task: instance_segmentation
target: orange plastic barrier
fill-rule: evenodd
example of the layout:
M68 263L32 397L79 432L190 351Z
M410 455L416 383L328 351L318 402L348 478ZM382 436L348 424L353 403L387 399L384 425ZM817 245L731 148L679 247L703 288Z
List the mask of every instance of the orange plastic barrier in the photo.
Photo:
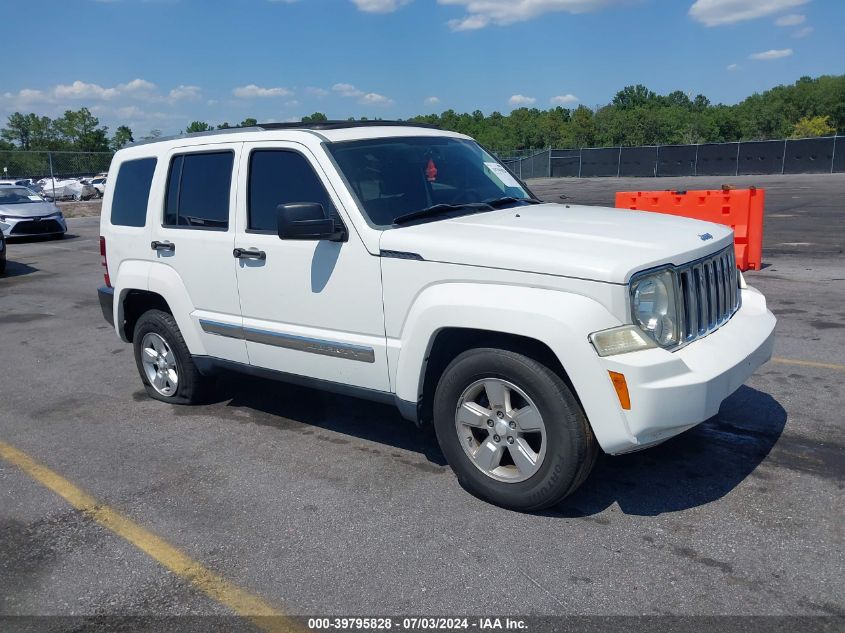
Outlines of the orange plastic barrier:
M649 211L703 220L730 226L735 231L735 249L737 264L742 271L750 270L760 270L762 263L762 249L765 190L753 188L747 189L731 189L727 187L719 190L616 192L616 208Z

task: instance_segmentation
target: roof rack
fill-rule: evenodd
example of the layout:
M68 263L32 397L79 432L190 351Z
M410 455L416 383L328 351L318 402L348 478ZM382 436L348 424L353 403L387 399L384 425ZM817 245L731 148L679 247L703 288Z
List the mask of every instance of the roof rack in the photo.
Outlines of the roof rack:
M302 122L268 123L260 123L255 126L265 130L282 129L334 130L339 129L362 127L402 126L407 127L416 127L436 129L440 129L439 126L430 124L418 123L411 121L385 120L326 120L328 121Z
M280 130L285 129L311 131L332 130L363 127L394 127L398 126L437 129L441 129L439 126L409 121L380 120L350 121L328 120L326 121L306 122L260 123L253 126L233 127L190 133L137 141L130 145L136 146L178 139L222 135L239 132L252 131Z

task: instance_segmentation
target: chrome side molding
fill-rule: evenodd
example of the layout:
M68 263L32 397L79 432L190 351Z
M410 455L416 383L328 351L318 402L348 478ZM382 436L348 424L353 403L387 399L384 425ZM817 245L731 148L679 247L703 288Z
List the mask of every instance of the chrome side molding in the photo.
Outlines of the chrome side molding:
M200 319L200 326L206 333L299 351L369 363L375 363L375 350L370 347L275 332L261 329L238 326L208 320Z

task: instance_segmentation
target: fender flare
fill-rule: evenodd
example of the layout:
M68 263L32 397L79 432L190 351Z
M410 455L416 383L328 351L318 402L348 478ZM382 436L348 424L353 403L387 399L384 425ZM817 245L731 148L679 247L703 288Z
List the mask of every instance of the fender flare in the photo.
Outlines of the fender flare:
M422 395L426 362L437 334L446 328L464 328L516 335L536 340L549 347L563 366L583 406L597 439L602 447L631 441L625 418L611 382L588 338L592 332L621 325L620 321L598 302L586 296L564 291L506 285L475 283L445 283L428 287L417 296L402 326L395 375L396 395L401 401L417 403Z
M205 355L205 348L191 316L195 310L186 287L177 272L169 266L146 261L130 260L122 263L117 277L122 284L116 290L116 296L120 298L115 303L115 324L124 323L124 301L130 290L145 290L160 295L168 305L188 348L192 355ZM121 326L115 325L122 339L126 340Z

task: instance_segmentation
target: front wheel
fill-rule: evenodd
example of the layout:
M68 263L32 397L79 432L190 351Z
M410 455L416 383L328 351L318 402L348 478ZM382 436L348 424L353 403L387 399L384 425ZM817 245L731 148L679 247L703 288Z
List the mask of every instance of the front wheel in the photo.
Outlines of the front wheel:
M520 511L536 511L556 504L576 489L589 474L597 454L597 445L587 420L576 398L561 377L540 362L516 352L491 348L468 350L460 355L447 367L438 384L434 404L434 422L439 444L462 486L474 494L497 505Z
M205 401L209 392L212 378L201 375L194 363L179 329L171 314L158 310L149 310L138 319L134 331L133 342L136 364L145 388L149 396L158 400L175 404L197 404Z

